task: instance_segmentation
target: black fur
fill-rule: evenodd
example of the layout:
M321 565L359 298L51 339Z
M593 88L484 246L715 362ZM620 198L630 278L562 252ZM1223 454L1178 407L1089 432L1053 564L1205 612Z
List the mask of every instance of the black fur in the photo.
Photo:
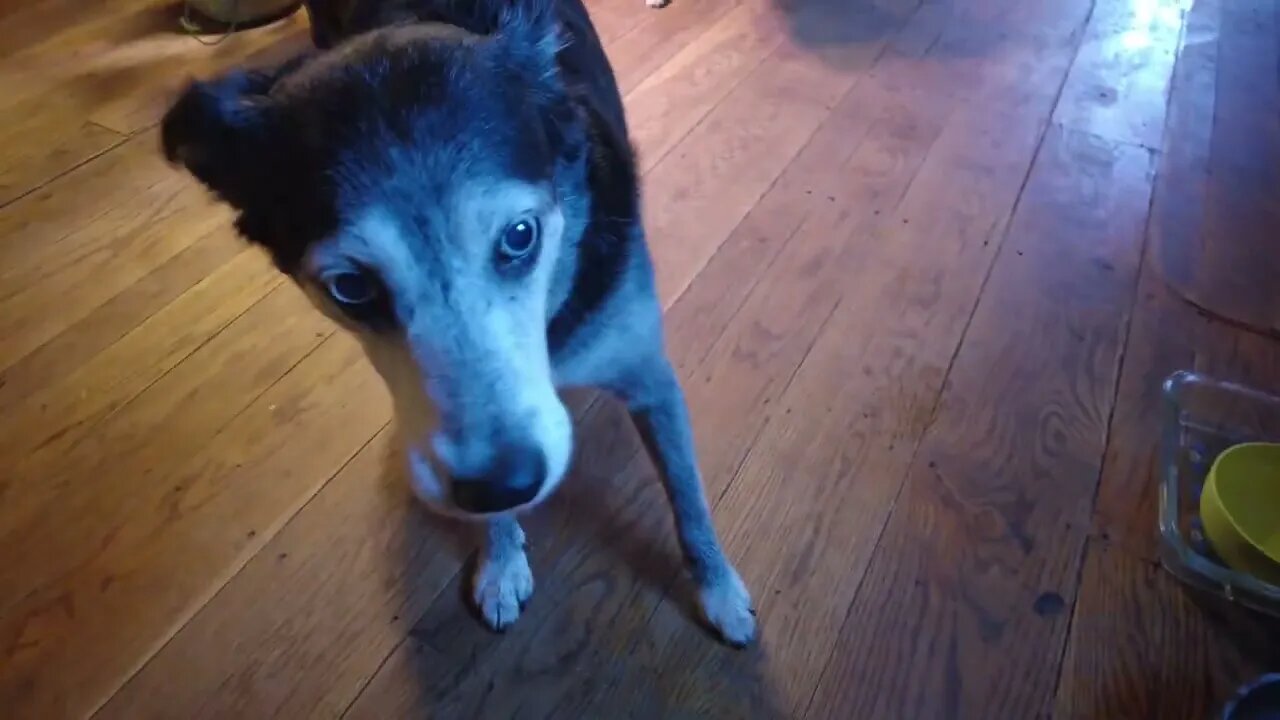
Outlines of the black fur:
M588 160L588 183L592 190L592 213L588 227L577 247L577 259L572 288L566 300L556 312L548 326L548 347L553 355L568 343L574 332L601 305L614 289L631 253L643 251L638 247L639 206L635 168L629 147L613 134L596 135L591 144L592 153ZM597 131L603 127L603 122L592 125Z
M550 179L590 198L589 226L576 246L577 262L570 295L549 321L548 340L553 354L614 290L624 266L640 247L638 182L621 99L611 68L581 0L312 0L308 5L318 52L300 57L268 73L234 73L217 80L191 84L163 120L162 137L166 156L181 163L238 212L237 227L246 238L267 248L282 271L296 275L309 245L337 231L346 208L375 198L411 210L432 198L430 183L449 183L459 168L487 167L492 173L538 181ZM413 43L396 33L395 25L413 33Z

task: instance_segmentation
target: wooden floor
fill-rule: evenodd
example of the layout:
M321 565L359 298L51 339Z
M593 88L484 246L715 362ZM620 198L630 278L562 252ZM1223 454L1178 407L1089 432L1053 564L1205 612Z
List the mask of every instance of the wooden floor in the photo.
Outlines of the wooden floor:
M179 10L158 0L0 2L0 597L0 718L252 718L1207 718L1241 681L1280 666L1277 627L1188 593L1156 563L1154 454L1162 377L1187 366L1280 391L1280 194L1280 20L1273 0L685 0L655 12L638 0L589 1L622 83L645 175L646 211L674 358L686 384L718 528L757 600L762 640L746 652L722 648L696 628L661 492L624 416L614 404L576 397L581 455L564 492L528 522L538 591L518 625L501 637L481 629L461 600L468 541L414 505L388 448L389 398L359 352L229 229L228 214L160 158L154 123L187 75L284 57L306 43L300 17L207 46L173 33Z

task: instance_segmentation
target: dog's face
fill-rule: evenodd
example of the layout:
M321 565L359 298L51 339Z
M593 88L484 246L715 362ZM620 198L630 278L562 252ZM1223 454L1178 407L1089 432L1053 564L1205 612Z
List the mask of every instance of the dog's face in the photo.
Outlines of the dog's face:
M582 169L583 128L556 77L554 28L535 18L507 18L493 36L478 37L447 26L414 26L377 31L325 53L301 60L275 77L240 74L192 86L169 113L163 127L165 150L239 212L238 228L249 240L263 245L323 311L357 335L393 394L417 494L442 510L475 515L519 509L545 498L562 478L571 456L571 422L555 391L546 340L547 322L572 278L573 249L585 221Z

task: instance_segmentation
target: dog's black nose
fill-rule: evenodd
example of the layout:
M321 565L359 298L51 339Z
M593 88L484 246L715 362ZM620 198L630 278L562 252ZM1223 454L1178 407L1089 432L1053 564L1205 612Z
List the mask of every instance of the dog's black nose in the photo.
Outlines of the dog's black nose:
M473 513L490 513L501 512L528 503L536 497L546 478L547 466L545 457L541 450L535 447L522 445L506 448L499 454L491 468L477 476L453 476L452 481L452 495L454 503L462 510Z

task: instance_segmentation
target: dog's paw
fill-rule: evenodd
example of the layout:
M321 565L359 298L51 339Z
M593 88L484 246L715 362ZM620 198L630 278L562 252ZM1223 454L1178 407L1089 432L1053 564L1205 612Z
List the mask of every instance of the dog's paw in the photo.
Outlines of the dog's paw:
M645 0L648 7L653 8L661 8L666 6L670 4L671 0Z
M699 603L704 620L721 635L724 641L735 647L743 647L753 640L755 633L755 613L750 596L743 582L737 573L731 567L726 575L713 582L708 582L699 588Z
M494 631L503 631L515 621L534 590L534 580L525 552L519 551L498 559L481 559L473 578L473 601L485 623Z

